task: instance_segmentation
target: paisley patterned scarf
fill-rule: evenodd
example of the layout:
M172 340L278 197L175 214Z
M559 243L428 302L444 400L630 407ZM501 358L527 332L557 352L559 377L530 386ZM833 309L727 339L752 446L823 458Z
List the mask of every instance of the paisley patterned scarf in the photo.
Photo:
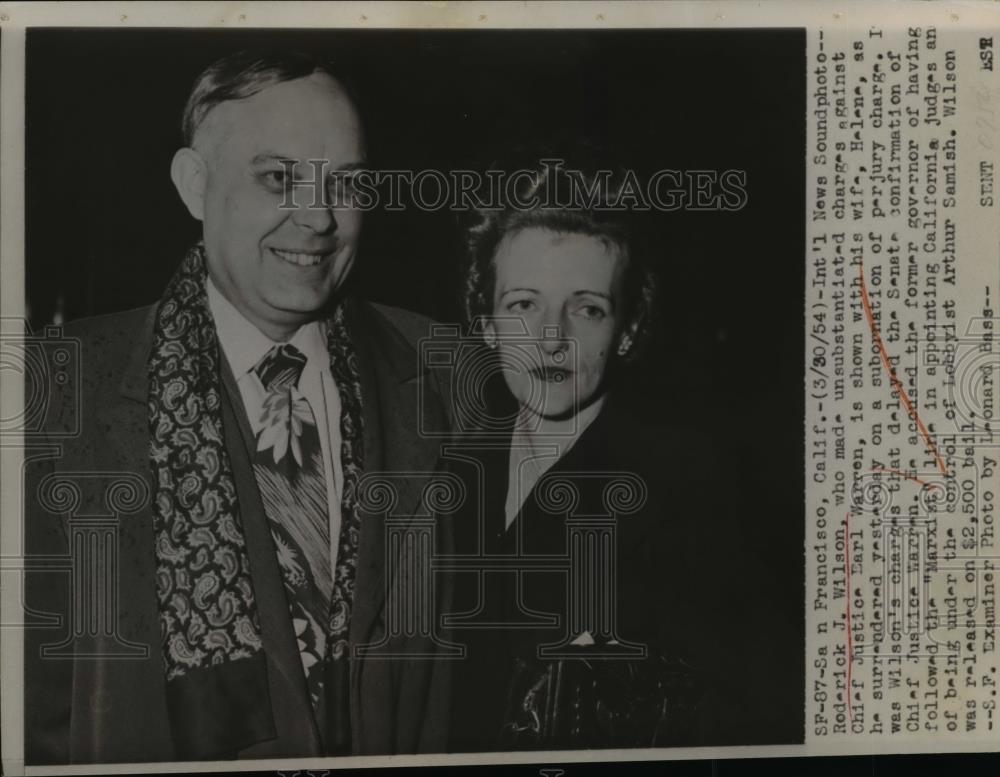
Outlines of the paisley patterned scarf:
M223 434L221 355L205 289L207 271L201 242L188 252L158 305L149 364L150 457L154 486L153 510L157 589L169 717L175 744L180 758L205 758L229 753L276 736L270 705L259 617L232 469ZM363 420L358 363L345 322L344 305L340 305L326 324L332 374L341 395L341 454L343 474L342 522L327 636L328 685L339 698L331 699L330 725L340 729L322 733L325 740L342 744L347 738L347 637L353 594L360 524L356 487L363 468Z

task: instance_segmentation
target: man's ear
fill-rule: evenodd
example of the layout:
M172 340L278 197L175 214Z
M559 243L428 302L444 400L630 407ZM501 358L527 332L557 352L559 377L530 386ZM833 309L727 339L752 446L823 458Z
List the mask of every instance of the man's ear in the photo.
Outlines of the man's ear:
M201 155L192 148L186 147L178 150L173 157L170 170L172 180L183 202L193 217L199 221L203 220L204 212L204 197L207 180L207 166Z

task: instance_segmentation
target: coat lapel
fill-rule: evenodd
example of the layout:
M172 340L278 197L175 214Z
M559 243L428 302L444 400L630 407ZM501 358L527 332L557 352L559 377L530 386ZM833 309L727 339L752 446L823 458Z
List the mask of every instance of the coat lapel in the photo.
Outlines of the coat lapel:
M148 393L148 361L151 348L156 306L151 306L146 314L142 328L127 357L117 397L112 397L98 406L98 414L103 428L115 431L109 437L118 452L120 461L134 467L136 462L143 462L147 465L144 471L148 473L149 450L149 434L147 405Z
M397 494L393 516L406 518L419 513L421 492L437 463L441 440L439 436L422 434L420 428L447 431L446 416L427 375L420 365L418 353L378 311L365 303L357 303L353 310L351 331L359 359L365 415L365 478L385 476ZM372 629L383 606L392 570L386 571L386 539L383 513L364 513L359 550L358 569L350 639L356 645L373 641ZM419 407L422 393L424 399L433 398Z
M117 516L118 575L117 580L117 623L120 637L147 650L141 661L120 661L114 657L74 661L73 760L89 761L134 760L141 758L168 760L175 758L167 714L155 585L154 534L150 501L135 514ZM142 318L143 324L138 330L128 332L132 340L116 343L105 341L106 350L95 345L80 357L110 364L122 364L123 374L116 391L85 392L94 400L97 432L83 441L92 448L84 453L87 468L99 473L136 475L146 482L151 496L153 483L149 460L149 434L146 395L148 358L155 307ZM110 728L122 732L116 737L107 737ZM130 737L133 730L142 740Z

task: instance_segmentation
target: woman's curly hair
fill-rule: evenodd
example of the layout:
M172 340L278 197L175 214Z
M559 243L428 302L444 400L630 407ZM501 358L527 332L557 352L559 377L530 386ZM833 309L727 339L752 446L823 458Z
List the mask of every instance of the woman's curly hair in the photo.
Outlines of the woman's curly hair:
M631 361L638 354L651 329L657 285L649 261L648 242L638 224L637 214L626 208L628 185L635 185L635 177L622 170L582 170L564 166L560 160L543 160L532 170L520 170L510 180L518 180L507 201L499 206L474 210L462 234L464 313L469 324L492 314L496 275L494 261L502 239L526 228L539 227L560 233L592 236L618 251L625 262L622 305L621 332L631 331L632 344L624 358ZM569 192L586 196L586 202L560 202Z

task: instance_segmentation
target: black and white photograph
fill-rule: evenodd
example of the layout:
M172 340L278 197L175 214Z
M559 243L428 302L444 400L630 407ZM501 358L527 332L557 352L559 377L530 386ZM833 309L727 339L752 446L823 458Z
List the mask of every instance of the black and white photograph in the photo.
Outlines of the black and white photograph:
M1000 84L995 3L984 0L457 2L0 3L0 772L13 775L230 772L271 774L520 772L529 775L915 774L995 765L999 744L996 504L1000 471L995 385L1000 381L1000 197Z
M804 329L806 169L806 29L753 28L339 29L320 24L287 28L28 26L24 33L24 345L23 502L23 747L26 766L454 754L456 764L474 754L626 751L797 745L805 743Z

